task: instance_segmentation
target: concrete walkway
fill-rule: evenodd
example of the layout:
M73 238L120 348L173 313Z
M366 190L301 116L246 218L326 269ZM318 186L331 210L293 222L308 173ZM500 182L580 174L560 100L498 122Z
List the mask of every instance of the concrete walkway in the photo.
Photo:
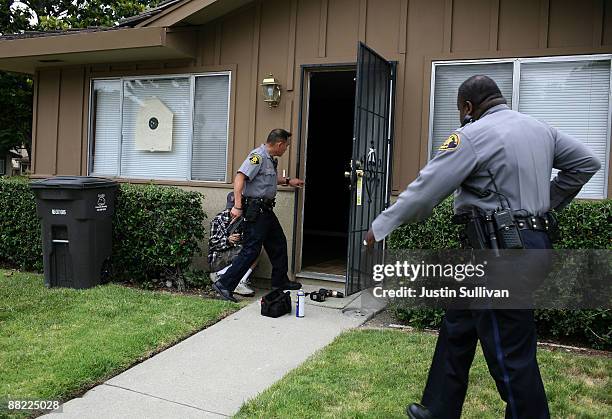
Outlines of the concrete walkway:
M292 314L276 319L261 316L259 301L255 301L239 311L195 335L92 389L81 397L69 401L60 407L61 412L52 412L44 416L50 418L215 418L231 416L236 413L244 402L260 393L303 362L315 352L328 344L343 331L360 325L370 316L359 313L361 296L332 301L325 306L308 301L304 318L295 318L295 305Z

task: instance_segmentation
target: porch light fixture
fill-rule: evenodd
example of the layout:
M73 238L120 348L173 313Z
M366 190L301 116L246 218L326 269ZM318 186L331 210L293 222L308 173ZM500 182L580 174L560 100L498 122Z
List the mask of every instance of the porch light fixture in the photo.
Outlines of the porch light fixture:
M267 76L269 77L264 78L260 86L262 87L262 91L264 98L264 102L268 103L270 108L277 107L280 102L281 94L281 86L279 82L275 79L271 73Z

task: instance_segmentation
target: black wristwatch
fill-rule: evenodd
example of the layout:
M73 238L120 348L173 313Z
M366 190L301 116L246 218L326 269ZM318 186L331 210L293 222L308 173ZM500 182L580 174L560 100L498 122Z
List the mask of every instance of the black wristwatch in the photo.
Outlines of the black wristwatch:
M285 181L284 186L289 186L291 178L289 177L285 177Z

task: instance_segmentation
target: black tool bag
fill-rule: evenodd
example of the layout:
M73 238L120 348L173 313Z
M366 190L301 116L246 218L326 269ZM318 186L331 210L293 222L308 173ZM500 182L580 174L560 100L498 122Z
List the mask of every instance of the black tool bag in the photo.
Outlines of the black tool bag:
M290 293L279 290L275 290L262 297L261 302L261 314L264 316L275 318L291 313L292 309Z

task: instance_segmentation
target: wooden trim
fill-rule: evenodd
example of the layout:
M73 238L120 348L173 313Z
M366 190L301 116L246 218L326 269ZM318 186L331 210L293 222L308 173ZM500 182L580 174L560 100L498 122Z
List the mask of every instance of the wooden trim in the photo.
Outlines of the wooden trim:
M31 168L30 169L32 173L35 173L36 163L36 153L37 133L38 107L38 85L40 77L39 76L39 71L36 71L34 75L33 86L33 111L32 128L31 151L31 155L29 156L31 164Z
M453 0L446 0L445 6L444 19L443 49L443 52L450 53L452 48L452 37L453 15L453 9L454 5Z
M539 49L541 48L495 51L486 50L472 51L467 51L424 55L424 59L430 66L432 61L459 60L470 60L491 59L514 58L549 57L569 55L581 55L604 54L610 54L610 49L606 47L589 48L581 47L565 47L561 48L551 48Z
M235 121L236 107L237 85L236 65L233 69L231 75L230 98L230 102L228 132L228 136L227 167L226 178L229 182L233 182L233 175L235 172L235 162L233 156L235 140Z
M359 22L358 37L359 41L366 43L367 17L368 0L360 0L359 13Z
M90 74L89 78L93 79L111 77L129 77L150 76L173 75L214 72L231 71L234 73L237 71L237 64L224 63L219 65L188 66L165 68L151 68L123 70L111 69L107 71L102 71Z
M603 37L604 15L604 0L595 0L594 10L593 33L593 46L598 47L602 46L603 42Z
M359 40L364 43L367 41L366 38L367 33L366 32L368 25L368 0L361 0L359 3Z
M286 98L285 103L284 128L288 130L293 133L294 132L293 127L293 98ZM292 166L293 156L298 154L292 149L290 153L286 153L287 155L286 163L287 165L287 175L291 177L295 177L292 174Z
M409 4L409 0L401 0L400 7L399 37L398 48L398 53L402 54L406 54L407 44L407 27Z
M405 114L406 110L405 103L405 94L408 70L407 72L408 55L404 54L398 64L396 70L395 92L394 119L395 117L393 137L394 142L393 146L391 182L391 192L397 191L400 186L400 179L402 171L402 148L399 146L398 139L404 137L406 132L405 121L406 121Z
M291 7L289 27L288 46L286 91L294 91L295 64L296 36L297 28L298 6L298 0L291 0Z
M249 142L254 149L256 146L256 120L257 102L259 86L259 56L261 24L262 4L261 0L258 0L256 6L253 29L253 35L251 65L251 90L249 112L249 117L250 137Z
M87 101L89 96L89 92L87 86L87 76L86 67L84 66L81 70L82 79L81 88L82 95L81 97L82 101L81 110L81 139L80 156L81 158L79 166L79 175L86 175L86 160L88 145L87 135L89 122L87 117L89 105L88 107Z
M142 22L138 23L135 27L150 27L171 26L208 7L220 2L220 0L185 0L174 5L173 5Z
M0 58L10 58L52 55L115 50L123 50L133 48L158 47L166 47L169 40L166 36L166 28L129 28L94 32L79 32L60 35L0 41Z
M220 20L215 26L215 38L214 63L218 65L221 63L221 50L222 34L223 26L222 28L222 23Z
M431 64L432 60L425 58L423 62L423 81L424 79L422 94L421 130L420 128L421 136L419 158L419 171L428 162L429 146L429 130L430 108L431 84Z
M321 0L320 7L319 32L318 57L326 57L327 31L328 9L328 0Z
M57 89L57 105L56 114L55 147L55 155L53 169L52 173L57 176L58 159L59 137L60 124L60 120L61 114L60 116L61 102L62 80L65 72L61 68L59 71Z
M540 21L539 44L539 48L543 49L548 47L549 19L550 0L540 0Z
M500 4L500 0L492 0L491 6L490 17L490 30L489 49L493 51L497 51L498 47L499 24Z
M293 124L292 126L293 120L293 98L286 98L285 103L285 104L284 127L290 131L293 132Z

